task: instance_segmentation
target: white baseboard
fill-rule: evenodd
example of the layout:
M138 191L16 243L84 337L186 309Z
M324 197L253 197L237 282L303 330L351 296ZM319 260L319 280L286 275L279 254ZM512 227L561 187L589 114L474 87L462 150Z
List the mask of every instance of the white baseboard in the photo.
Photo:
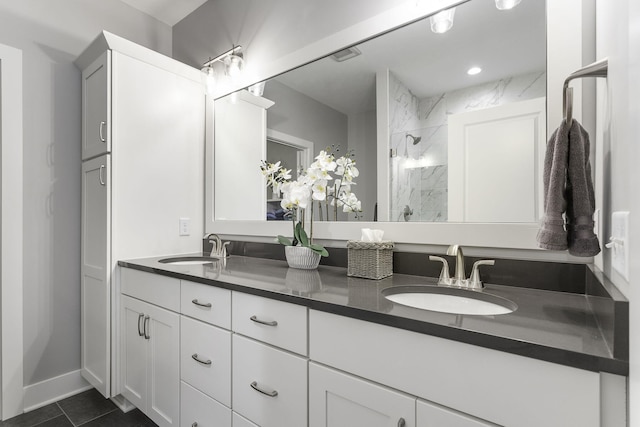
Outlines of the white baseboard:
M81 377L80 370L77 370L37 383L24 387L24 412L28 412L65 398L74 395L92 388L92 386Z

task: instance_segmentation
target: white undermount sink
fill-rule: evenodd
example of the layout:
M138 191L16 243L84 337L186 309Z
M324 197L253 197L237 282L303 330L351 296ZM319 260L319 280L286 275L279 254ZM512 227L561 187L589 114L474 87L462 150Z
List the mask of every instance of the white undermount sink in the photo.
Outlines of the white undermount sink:
M446 313L469 315L497 315L511 313L517 309L517 305L511 301L501 297L483 292L443 286L412 285L388 288L381 291L385 298L395 303L420 309Z

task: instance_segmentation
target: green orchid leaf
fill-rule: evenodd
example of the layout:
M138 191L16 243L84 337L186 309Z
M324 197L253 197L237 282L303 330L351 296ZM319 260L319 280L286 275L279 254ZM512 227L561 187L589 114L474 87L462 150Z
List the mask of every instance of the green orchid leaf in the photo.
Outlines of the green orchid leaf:
M285 246L291 246L293 245L292 241L288 238L284 236L280 235L278 235L277 238L279 243Z
M296 224L296 231L297 237L300 242L301 245L307 247L309 246L309 240L306 232L303 227L301 223Z
M329 254L327 250L323 246L316 244L313 244L309 245L310 250L311 249L315 252L320 254L323 257L328 257Z

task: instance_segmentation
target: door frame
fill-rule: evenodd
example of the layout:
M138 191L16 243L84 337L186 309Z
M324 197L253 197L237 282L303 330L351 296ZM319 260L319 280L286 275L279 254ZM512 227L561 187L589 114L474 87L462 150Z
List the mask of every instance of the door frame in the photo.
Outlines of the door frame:
M0 216L1 237L0 242L0 290L1 294L0 323L1 332L0 363L0 418L4 420L24 412L23 345L23 155L22 50L0 44L0 148L1 152L0 179L0 195L1 199Z

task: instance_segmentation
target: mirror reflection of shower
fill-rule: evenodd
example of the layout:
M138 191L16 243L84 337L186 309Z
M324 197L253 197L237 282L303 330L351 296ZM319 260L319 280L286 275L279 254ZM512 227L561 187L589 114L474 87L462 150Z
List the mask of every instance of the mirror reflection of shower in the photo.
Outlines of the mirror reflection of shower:
M390 218L395 221L446 221L448 214L448 168L447 125L418 128L407 128L391 135L390 168L390 210Z
M415 145L416 145L421 141L422 137L419 136L417 137L408 133L407 133L406 137L407 139L411 138L414 146Z

